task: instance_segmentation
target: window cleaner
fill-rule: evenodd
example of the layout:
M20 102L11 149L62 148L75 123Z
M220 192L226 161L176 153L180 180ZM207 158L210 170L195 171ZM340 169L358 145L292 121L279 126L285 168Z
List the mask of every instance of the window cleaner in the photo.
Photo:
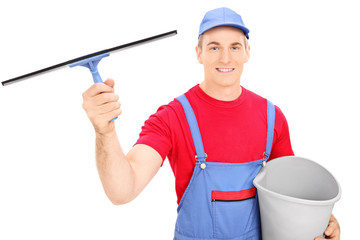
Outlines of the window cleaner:
M7 80L2 82L3 87L4 86L21 81L40 74L62 67L67 66L71 67L80 66L87 67L90 71L92 75L94 83L103 83L98 70L97 66L101 59L110 55L109 53L112 52L125 49L136 46L153 41L157 40L176 35L178 30L174 30L169 32L168 32L147 38L125 44L115 47L96 52L94 53L77 58L61 63L39 70L26 74ZM117 119L116 117L109 122L113 121Z
M122 50L137 46L142 44L172 36L177 35L177 29L169 32L164 33L154 36L132 42L111 48L100 51L80 57L64 62L42 69L13 78L2 82L3 87L29 78L64 66L68 66L72 67L77 66L81 66L88 67L92 74L95 83L102 82L101 78L97 70L97 65L103 57L109 56L109 53L115 51Z

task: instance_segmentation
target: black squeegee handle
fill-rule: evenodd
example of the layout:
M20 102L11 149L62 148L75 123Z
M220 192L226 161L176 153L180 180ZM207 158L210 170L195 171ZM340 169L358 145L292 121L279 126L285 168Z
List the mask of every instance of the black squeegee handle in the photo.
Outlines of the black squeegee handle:
M20 81L25 80L25 79L36 75L62 67L82 60L106 53L115 52L113 51L121 50L139 45L153 41L172 36L177 34L177 30L173 30L173 31L168 32L147 38L128 43L115 47L107 49L90 54L80 57L61 63L52 66L39 70L26 74L10 79L2 82L3 87L4 86Z

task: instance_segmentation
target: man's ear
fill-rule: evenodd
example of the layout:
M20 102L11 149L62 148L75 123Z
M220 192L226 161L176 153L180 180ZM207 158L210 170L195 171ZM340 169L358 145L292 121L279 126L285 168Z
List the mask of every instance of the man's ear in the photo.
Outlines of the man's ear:
M201 57L202 50L200 50L202 49L198 47L200 46L196 46L196 48L195 48L198 61L200 64L203 64Z
M250 57L250 45L247 45L246 54L245 62L248 62Z

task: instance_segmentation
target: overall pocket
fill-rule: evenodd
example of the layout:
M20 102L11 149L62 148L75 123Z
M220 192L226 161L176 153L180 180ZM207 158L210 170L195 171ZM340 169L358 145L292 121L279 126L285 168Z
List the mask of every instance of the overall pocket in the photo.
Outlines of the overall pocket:
M258 204L256 196L256 188L245 189L247 190L235 191L212 191L212 213L214 232L214 238L229 238L238 237L243 235L255 229L260 227L259 211Z

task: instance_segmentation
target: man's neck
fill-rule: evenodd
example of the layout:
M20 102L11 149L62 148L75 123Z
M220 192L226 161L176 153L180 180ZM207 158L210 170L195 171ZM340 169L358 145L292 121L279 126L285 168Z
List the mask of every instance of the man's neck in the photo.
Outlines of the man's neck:
M231 101L235 100L240 96L242 92L242 88L239 84L234 86L222 87L216 86L212 86L205 81L203 81L199 86L207 95L215 99L223 101Z

